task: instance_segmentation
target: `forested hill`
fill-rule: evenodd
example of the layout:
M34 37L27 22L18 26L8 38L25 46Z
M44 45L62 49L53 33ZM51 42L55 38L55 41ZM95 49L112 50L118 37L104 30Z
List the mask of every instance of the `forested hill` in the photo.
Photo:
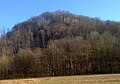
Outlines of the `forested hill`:
M101 34L105 32L106 31L110 31L115 35L119 36L120 28L120 23L109 21L102 21L98 18L90 18L88 17L75 15L68 12L62 11L57 11L55 12L46 12L38 16L32 18L27 21L23 22L18 24L13 27L12 32L8 33L7 36L10 41L12 41L14 46L16 50L16 52L19 51L20 48L25 48L42 47L40 48L46 47L47 44L49 40L61 39L62 38L69 37L73 37L80 36L85 38L86 37L90 34L91 31L96 31L100 33Z
M72 14L72 13L64 11L57 11L55 12L45 12L38 16L36 16L24 22L18 24L14 26L10 32L8 32L1 37L0 42L0 61L1 59L0 64L0 78L14 78L29 77L48 76L69 75L89 74L108 73L120 73L120 51L119 53L120 47L120 22L111 21L107 20L108 21L103 21L98 18L92 18L84 16Z

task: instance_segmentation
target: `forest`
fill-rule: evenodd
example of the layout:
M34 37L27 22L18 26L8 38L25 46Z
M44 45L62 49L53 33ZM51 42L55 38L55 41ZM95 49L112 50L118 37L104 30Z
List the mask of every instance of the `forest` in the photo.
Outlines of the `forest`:
M59 11L51 12L45 12L39 15L40 16L35 16L31 18L26 21L16 24L11 30L7 32L3 31L1 36L0 37L0 79L24 78L37 77L59 76L77 75L96 74L101 74L120 73L120 22L112 21L108 20L104 21L97 17L93 18L86 16L79 15L73 14L68 11L63 11L57 10Z

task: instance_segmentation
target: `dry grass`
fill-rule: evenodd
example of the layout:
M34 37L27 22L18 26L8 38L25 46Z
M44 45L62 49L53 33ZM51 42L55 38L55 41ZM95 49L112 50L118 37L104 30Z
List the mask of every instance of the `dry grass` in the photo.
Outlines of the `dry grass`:
M0 84L120 84L120 74L109 74L105 75L93 75L79 76L71 76L57 77L53 77L39 78L24 79L14 80L2 80L1 79Z

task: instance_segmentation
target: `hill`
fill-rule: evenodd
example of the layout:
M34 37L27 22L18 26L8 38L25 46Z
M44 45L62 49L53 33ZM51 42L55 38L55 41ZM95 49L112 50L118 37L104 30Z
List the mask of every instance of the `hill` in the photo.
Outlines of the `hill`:
M9 78L21 78L36 77L57 76L75 75L92 74L101 74L116 73L120 73L120 51L119 53L120 47L120 22L109 21L103 21L98 18L92 18L84 16L72 14L72 13L64 11L58 11L54 12L46 12L38 16L36 16L28 20L21 23L16 24L12 29L12 30L8 32L3 34L0 39L0 79Z
M98 18L92 18L79 15L76 15L69 12L63 11L57 11L55 12L46 12L38 16L36 16L24 22L20 23L19 23L12 28L12 31L7 33L7 37L11 42L12 40L11 46L14 47L15 50L14 51L13 49L14 53L18 52L20 48L33 48L37 47L44 48L48 44L49 40L54 40L63 38L68 37L73 37L80 36L85 38L86 37L90 34L91 31L96 31L100 33L101 34L105 32L105 31L109 31L113 33L114 35L119 36L119 30L120 24L119 22L109 21L103 21Z

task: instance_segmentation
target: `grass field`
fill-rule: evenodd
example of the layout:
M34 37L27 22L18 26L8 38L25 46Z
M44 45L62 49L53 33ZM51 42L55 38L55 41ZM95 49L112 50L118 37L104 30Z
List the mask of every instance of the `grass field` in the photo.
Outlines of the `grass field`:
M120 84L120 74L108 74L106 75L90 75L76 76L68 76L56 77L52 77L38 78L25 79L13 80L0 80L0 84Z

